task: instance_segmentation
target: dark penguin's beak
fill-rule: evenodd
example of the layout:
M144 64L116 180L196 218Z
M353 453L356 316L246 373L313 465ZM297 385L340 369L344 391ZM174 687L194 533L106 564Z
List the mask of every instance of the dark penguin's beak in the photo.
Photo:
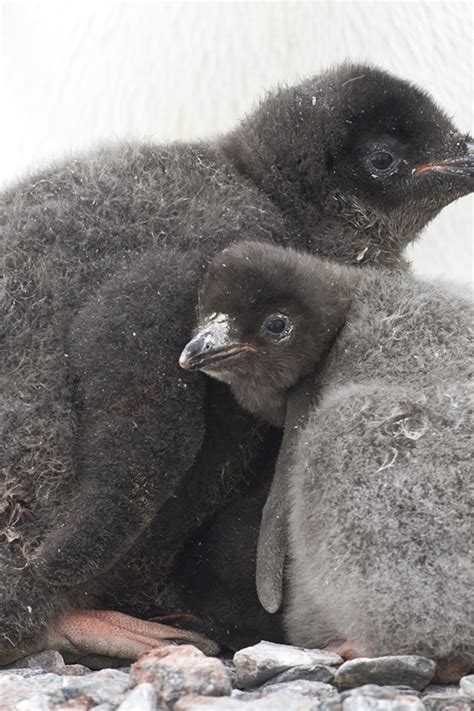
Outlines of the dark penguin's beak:
M438 161L431 162L421 165L414 169L414 174L418 175L430 172L440 173L452 176L457 176L461 178L465 178L467 183L472 184L474 189L474 142L471 138L466 144L467 148L465 155L460 157Z
M242 343L232 337L230 320L219 315L215 320L209 321L184 348L179 359L179 364L182 368L193 371L215 366L228 359L240 354L245 351L256 351L255 347L248 343Z

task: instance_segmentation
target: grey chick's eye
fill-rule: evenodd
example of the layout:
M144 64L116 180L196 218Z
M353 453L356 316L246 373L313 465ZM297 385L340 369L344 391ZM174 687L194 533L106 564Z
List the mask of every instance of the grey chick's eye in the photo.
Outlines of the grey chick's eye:
M385 150L377 150L371 154L369 159L371 167L377 171L382 172L388 171L393 165L394 161L394 156L389 152Z
M279 340L288 336L292 329L292 325L290 319L283 315L278 314L270 316L265 320L262 329L265 335L275 340Z

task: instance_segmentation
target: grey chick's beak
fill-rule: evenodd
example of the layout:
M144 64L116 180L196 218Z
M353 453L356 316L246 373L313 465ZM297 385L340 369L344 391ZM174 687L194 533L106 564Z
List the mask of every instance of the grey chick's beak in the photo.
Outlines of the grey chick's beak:
M218 365L222 361L226 360L245 351L255 351L256 349L252 344L239 342L231 337L231 321L222 314L214 319L209 321L185 347L180 355L179 364L184 369L195 371Z
M466 152L464 156L437 162L430 162L419 166L413 171L416 176L428 172L435 172L464 177L469 181L474 181L474 142L471 138L466 144L467 148Z

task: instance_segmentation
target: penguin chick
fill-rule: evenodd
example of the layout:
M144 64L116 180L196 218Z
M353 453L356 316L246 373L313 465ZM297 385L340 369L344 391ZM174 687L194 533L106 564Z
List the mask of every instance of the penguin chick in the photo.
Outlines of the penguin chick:
M9 188L0 198L2 281L1 297L2 330L0 440L0 659L5 660L47 629L65 611L81 607L144 614L166 579L167 565L191 530L221 503L238 478L252 477L252 463L262 440L261 428L223 393L224 386L186 377L177 367L178 354L192 327L199 283L209 256L246 237L312 251L348 263L403 266L403 248L442 207L473 190L471 142L420 89L375 68L346 64L300 85L270 94L240 128L217 141L162 145L134 143L105 148L49 168ZM74 637L83 650L104 652L108 620L103 616L100 636L95 615L88 621L84 609L71 627L61 623L60 639ZM117 655L117 626L111 623L110 636ZM151 645L160 634L140 627ZM135 638L129 648L120 647L120 655L136 654ZM135 622L126 622L133 638ZM273 417L281 420L281 403Z
M201 329L182 353L182 365L203 370L228 382L241 402L254 411L268 415L281 410L281 392L314 368L315 373L288 392L284 439L277 474L289 514L289 564L287 575L288 598L284 617L290 643L312 647L332 646L353 657L417 653L438 660L446 681L470 669L474 662L472 527L472 386L473 303L434 284L415 280L412 276L368 269L361 272L324 263L312 256L269 246L242 243L214 259L201 295ZM219 302L226 319L213 314ZM306 411L300 411L302 386ZM292 434L291 447L285 437Z

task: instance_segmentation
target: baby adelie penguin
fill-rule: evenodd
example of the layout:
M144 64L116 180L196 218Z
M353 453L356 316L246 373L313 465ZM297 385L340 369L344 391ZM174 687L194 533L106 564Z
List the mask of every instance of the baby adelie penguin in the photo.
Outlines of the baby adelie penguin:
M285 622L290 642L309 647L335 646L345 657L419 653L439 661L439 677L446 681L470 669L474 661L472 533L471 455L469 409L469 380L472 375L472 304L461 297L407 275L331 265L312 256L257 243L243 243L225 251L212 262L201 293L198 332L181 354L181 366L202 370L229 383L239 402L260 416L282 423L286 405L285 434L276 475L283 512L288 512L289 560L286 578L288 593Z

